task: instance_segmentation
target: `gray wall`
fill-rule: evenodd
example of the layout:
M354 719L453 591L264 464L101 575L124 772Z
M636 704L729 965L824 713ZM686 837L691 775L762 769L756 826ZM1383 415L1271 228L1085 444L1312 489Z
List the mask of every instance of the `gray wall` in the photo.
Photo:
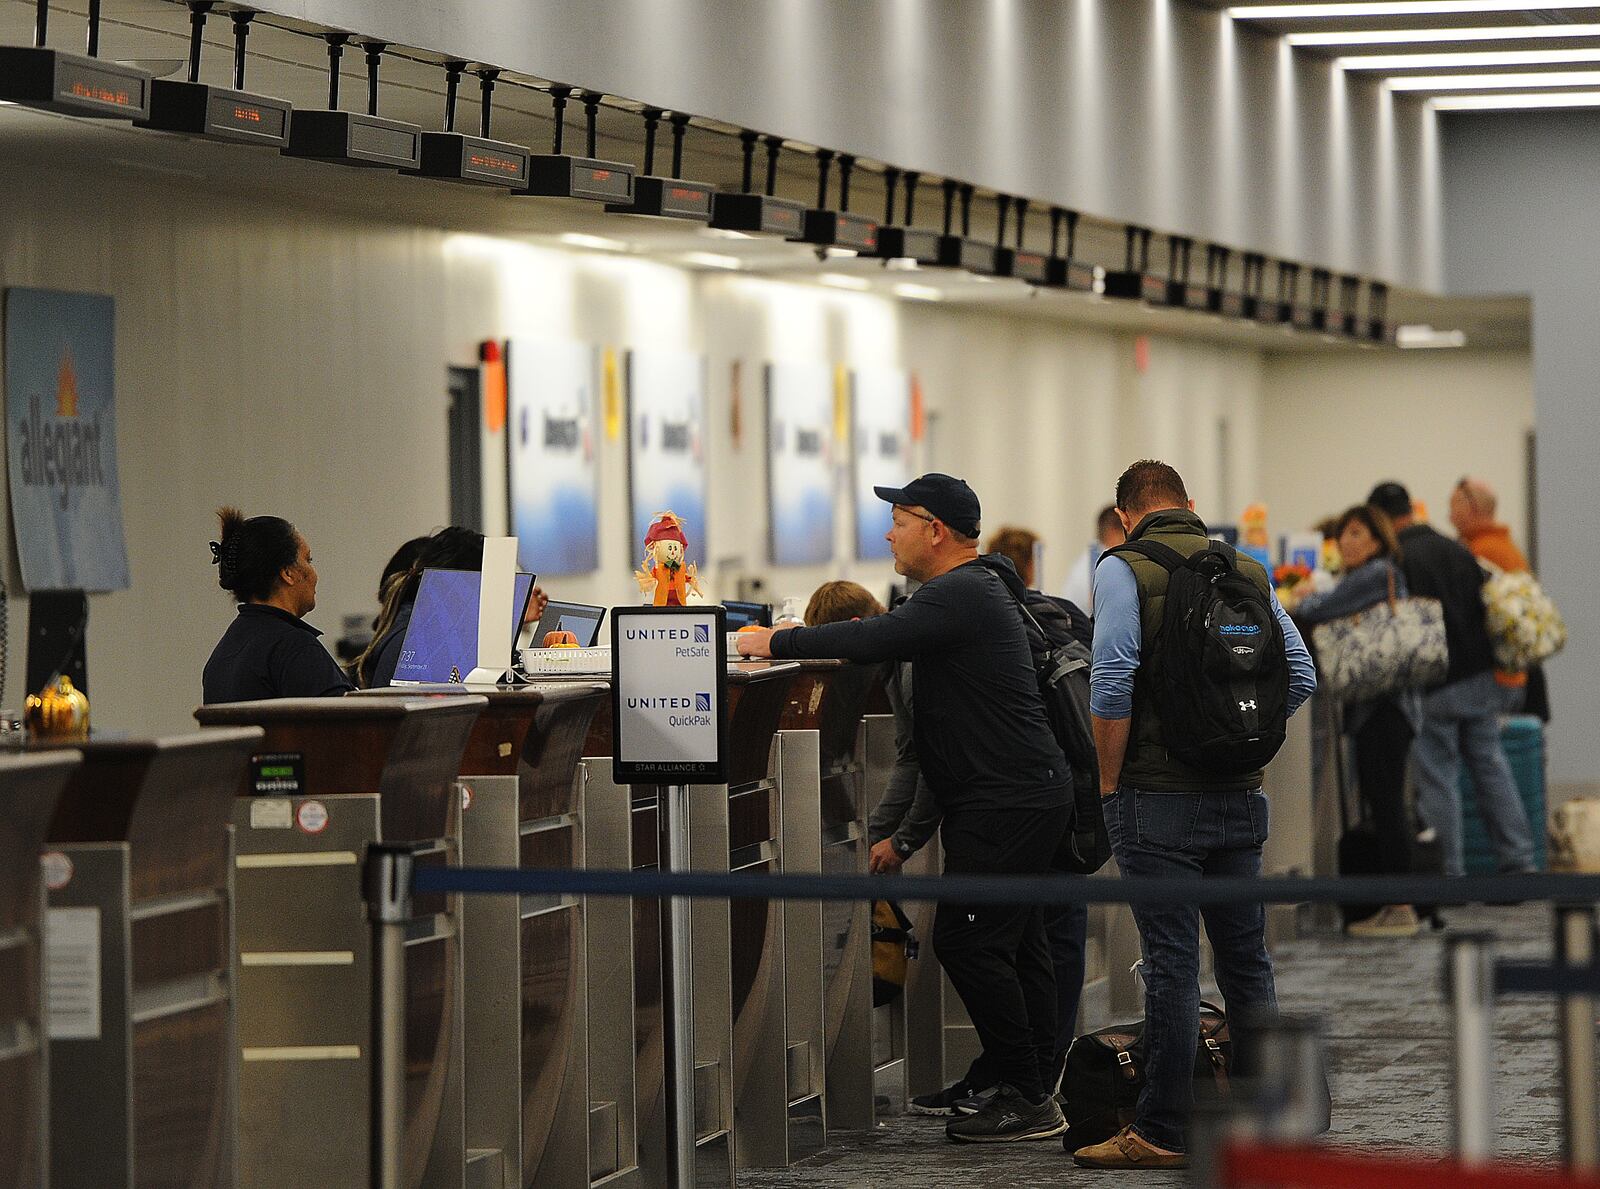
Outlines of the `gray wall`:
M1280 42L1237 29L1221 13L1176 0L471 0L403 4L390 0L267 0L266 10L489 63L533 76L581 85L1086 210L1090 213L1431 288L1438 286L1437 165L1431 119L1412 98L1392 99L1367 81L1350 81L1323 59L1294 55Z
M1600 442L1600 334L1597 326L1595 281L1600 265L1600 123L1591 112L1477 114L1445 117L1441 124L1447 281L1451 291L1463 293L1528 292L1533 297L1534 389L1537 432L1537 515L1540 576L1560 605L1571 632L1568 651L1549 666L1553 706L1551 776L1554 781L1600 784L1600 734L1593 729L1600 692L1600 598L1594 585L1600 570L1600 536L1594 528L1596 442Z

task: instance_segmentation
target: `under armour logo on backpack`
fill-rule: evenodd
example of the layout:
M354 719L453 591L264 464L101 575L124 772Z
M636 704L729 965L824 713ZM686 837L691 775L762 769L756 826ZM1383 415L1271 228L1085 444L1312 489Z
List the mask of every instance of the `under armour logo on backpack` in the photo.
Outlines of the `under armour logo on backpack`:
M1239 707L1242 712L1248 710L1252 711L1258 709L1256 700L1239 701Z

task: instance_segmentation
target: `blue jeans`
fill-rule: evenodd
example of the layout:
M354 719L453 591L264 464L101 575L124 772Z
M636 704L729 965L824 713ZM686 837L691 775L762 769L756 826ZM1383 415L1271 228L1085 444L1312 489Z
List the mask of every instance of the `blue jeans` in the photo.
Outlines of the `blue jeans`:
M1491 672L1486 671L1436 689L1423 699L1423 724L1412 750L1420 816L1439 835L1446 876L1464 875L1459 770L1463 759L1471 772L1479 808L1502 873L1533 869L1534 845L1529 824L1501 743L1499 716L1506 697Z
M1186 1151L1185 1128L1193 1103L1193 1080L1199 1024L1199 918L1203 914L1215 961L1215 975L1229 1014L1236 1053L1241 1023L1276 1008L1273 967L1265 946L1265 910L1261 903L1197 908L1193 904L1139 905L1133 908L1144 957L1146 1082L1139 1098L1134 1130L1148 1142L1171 1151ZM1268 832L1268 804L1263 792L1146 792L1124 788L1105 801L1105 820L1121 873L1129 878L1254 877L1260 875L1262 847Z

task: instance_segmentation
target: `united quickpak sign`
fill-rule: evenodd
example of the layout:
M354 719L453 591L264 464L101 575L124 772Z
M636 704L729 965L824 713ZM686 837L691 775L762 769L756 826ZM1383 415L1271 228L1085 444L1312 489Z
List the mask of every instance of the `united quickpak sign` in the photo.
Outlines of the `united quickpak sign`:
M618 607L612 613L613 758L615 778L621 783L660 784L725 784L727 662L725 612L721 607Z

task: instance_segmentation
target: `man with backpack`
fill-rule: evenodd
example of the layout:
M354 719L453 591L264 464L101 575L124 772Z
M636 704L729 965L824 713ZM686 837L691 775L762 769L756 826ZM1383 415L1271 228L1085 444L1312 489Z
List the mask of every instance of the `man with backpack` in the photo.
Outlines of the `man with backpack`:
M1071 771L1048 718L1026 630L1015 599L995 570L979 563L980 504L968 484L945 474L927 474L900 488L874 489L893 509L889 539L897 571L922 583L908 600L883 616L826 625L740 633L737 650L744 656L791 658L838 657L860 662L911 660L915 695L914 735L919 764L944 813L941 828L946 873L1039 875L1048 871L1073 820ZM1049 1138L1065 1131L1065 1120L1048 1086L1055 1039L1055 990L1042 907L940 903L933 934L934 949L964 1004L1002 1084L975 1115L951 1120L945 1133L954 1142L1003 1142Z
M1315 691L1315 667L1296 628L1278 604L1268 574L1258 563L1209 538L1178 473L1165 463L1144 459L1127 468L1116 485L1116 507L1129 541L1109 551L1097 567L1091 704L1105 818L1121 873L1132 878L1256 877L1269 825L1261 768L1283 742L1286 720ZM1199 915L1203 915L1215 959L1216 978L1236 1028L1276 1005L1272 964L1265 947L1265 911L1261 904L1206 907L1177 903L1136 905L1133 910L1144 954L1146 1077L1134 1122L1107 1141L1074 1151L1079 1166L1114 1169L1187 1167L1185 1127L1190 1110L1199 1020Z

